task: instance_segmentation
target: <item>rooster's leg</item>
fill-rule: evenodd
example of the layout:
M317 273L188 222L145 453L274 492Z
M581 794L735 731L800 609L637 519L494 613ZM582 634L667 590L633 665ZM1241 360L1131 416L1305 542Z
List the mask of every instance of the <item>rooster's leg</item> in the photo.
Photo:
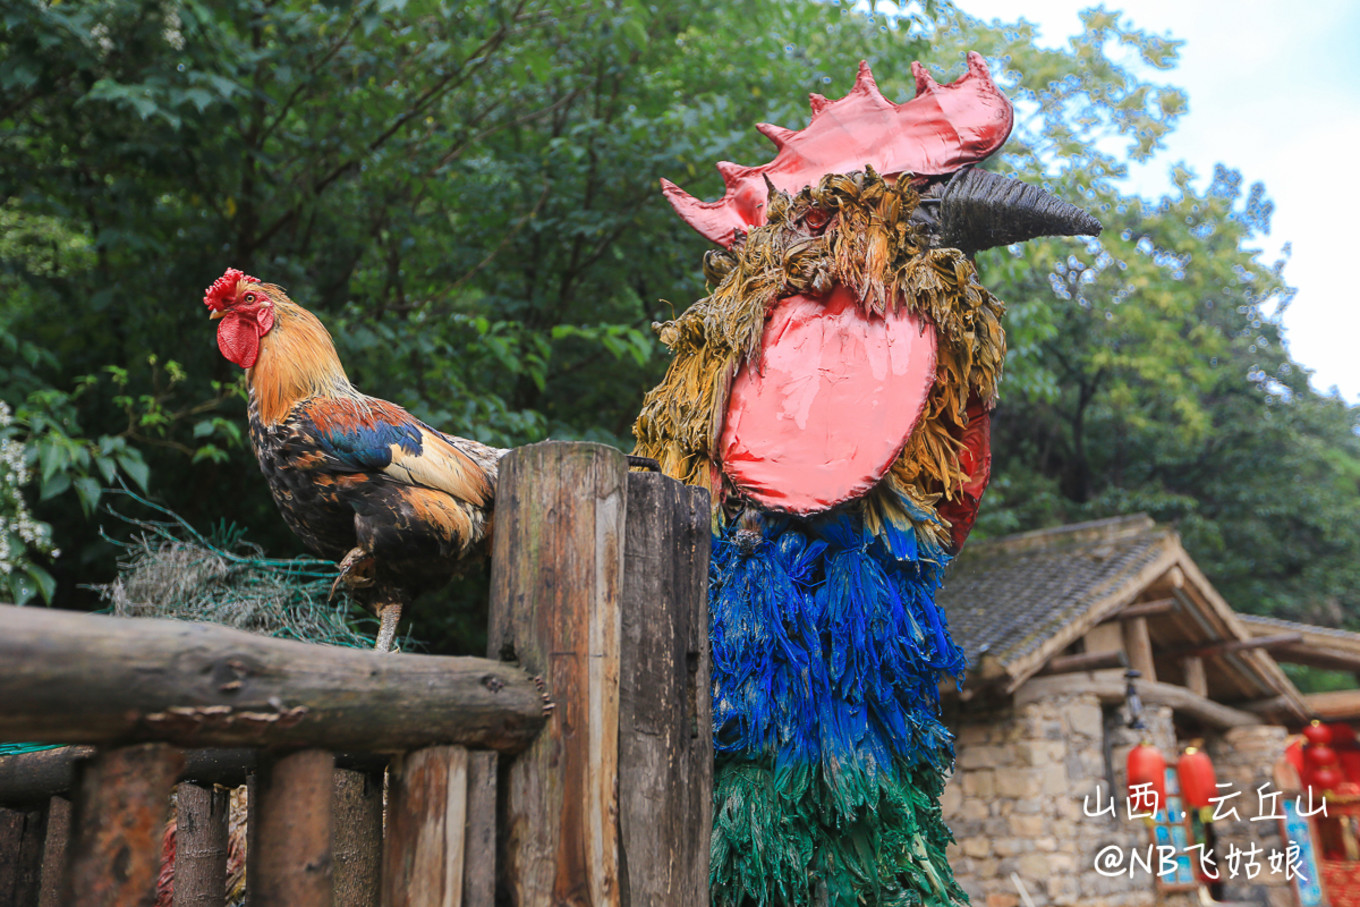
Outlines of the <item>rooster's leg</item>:
M377 615L380 621L380 628L374 650L381 652L388 652L393 651L393 643L395 638L397 625L401 615L402 609L401 603L395 602L377 606Z

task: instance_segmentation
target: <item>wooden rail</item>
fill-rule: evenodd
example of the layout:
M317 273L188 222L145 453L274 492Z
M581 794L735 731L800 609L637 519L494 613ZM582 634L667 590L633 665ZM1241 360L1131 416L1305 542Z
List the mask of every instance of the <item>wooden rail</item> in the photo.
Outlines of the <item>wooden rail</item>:
M705 609L709 523L708 494L655 474L628 473L622 453L600 445L550 443L512 451L503 461L498 489L488 658L383 655L257 637L217 626L0 607L0 741L39 740L76 745L0 759L0 905L150 905L157 873L173 872L175 906L214 907L225 904L228 786L250 789L246 856L250 907L494 905L706 905L712 761ZM167 805L177 783L173 863L161 860Z

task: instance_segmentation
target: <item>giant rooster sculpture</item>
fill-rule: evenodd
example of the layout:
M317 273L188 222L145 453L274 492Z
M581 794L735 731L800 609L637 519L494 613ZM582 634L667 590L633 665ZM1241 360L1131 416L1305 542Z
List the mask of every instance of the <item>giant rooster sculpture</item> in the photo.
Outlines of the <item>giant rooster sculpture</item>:
M227 359L246 370L249 393L249 433L258 461L286 523L314 554L339 561L338 585L343 582L361 595L380 618L377 650L390 650L404 606L418 593L442 586L485 551L501 449L440 432L414 418L401 406L362 394L349 382L330 336L321 322L279 288L231 268L205 291L204 302L218 326L218 348Z
M751 168L719 163L727 193L705 204L663 179L664 192L683 219L721 247L704 258L712 293L658 330L675 357L663 382L648 394L635 426L637 453L658 459L665 474L711 489L715 504L710 603L716 767L711 878L714 905L948 905L967 902L944 857L949 837L938 803L953 758L952 737L939 718L939 682L966 667L934 600L946 566L966 539L990 471L989 420L1005 355L1001 303L977 282L973 252L1044 235L1095 234L1096 220L1042 190L973 167L997 151L1010 133L1013 111L978 54L968 54L968 74L943 86L915 63L916 98L899 105L884 99L865 63L850 93L836 102L813 94L811 125L797 132L766 124L758 127L779 149L772 162Z

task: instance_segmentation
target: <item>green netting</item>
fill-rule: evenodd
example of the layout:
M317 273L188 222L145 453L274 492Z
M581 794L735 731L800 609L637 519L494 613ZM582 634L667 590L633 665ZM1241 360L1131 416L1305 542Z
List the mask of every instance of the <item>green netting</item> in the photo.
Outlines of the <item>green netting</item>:
M330 590L337 573L334 563L307 557L285 559L269 558L234 525L218 524L204 536L172 511L128 493L135 500L165 518L154 520L136 519L109 508L109 513L138 530L130 541L109 540L121 549L118 577L110 584L94 587L109 606L107 612L120 616L169 618L211 622L269 636L355 648L373 648L373 638L360 629L377 623L358 608L342 587L331 601Z

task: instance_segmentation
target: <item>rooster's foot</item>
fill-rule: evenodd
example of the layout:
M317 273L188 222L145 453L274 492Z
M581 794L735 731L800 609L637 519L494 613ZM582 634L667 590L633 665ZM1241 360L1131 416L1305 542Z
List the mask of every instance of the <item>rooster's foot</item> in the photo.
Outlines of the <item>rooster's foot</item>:
M333 583L327 601L333 600L342 582L351 589L365 588L373 585L374 579L371 573L374 563L373 556L363 549L355 546L337 565L339 573Z

